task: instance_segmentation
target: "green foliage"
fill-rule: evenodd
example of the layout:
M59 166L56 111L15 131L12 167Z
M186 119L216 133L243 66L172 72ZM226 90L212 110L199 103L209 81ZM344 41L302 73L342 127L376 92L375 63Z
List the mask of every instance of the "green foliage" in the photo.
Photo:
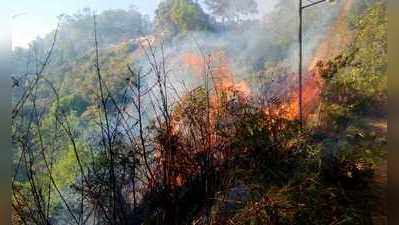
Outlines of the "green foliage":
M322 125L303 132L298 136L287 136L291 145L277 147L279 152L287 152L287 146L291 148L293 154L286 153L285 157L274 158L269 154L262 160L261 154L247 165L253 165L242 168L242 164L235 163L236 167L230 174L228 180L240 181L246 185L246 193L251 196L244 201L238 201L233 211L226 211L221 207L212 209L217 216L215 224L229 222L236 224L353 224L372 224L375 211L378 207L380 187L374 186L374 171L385 160L386 132L384 128L384 120L376 111L385 111L379 107L386 105L386 13L383 4L376 4L363 15L356 19L355 36L352 46L341 56L321 66L321 73L326 81L323 91L322 109L323 107ZM244 128L251 122L243 118L244 124L236 123ZM227 187L221 196L228 198L229 192ZM248 143L250 136L243 135L243 139L248 140L239 143ZM373 107L378 107L374 110L368 110ZM241 156L240 161L244 160Z
M53 171L53 175L55 179L55 182L60 189L71 187L76 181L77 177L80 177L80 168L77 162L76 154L78 154L79 159L81 162L83 168L86 168L90 160L89 155L87 148L83 142L78 142L75 147L71 144L65 147L59 155L58 159L54 165ZM74 151L76 146L76 152Z
M359 113L385 112L383 106L387 100L387 31L387 19L385 11L385 7L382 3L377 5L368 10L365 15L358 18L355 22L355 37L352 46L342 55L327 63L322 70L322 74L326 82L326 89L323 93L327 106L330 102L341 105L352 113L360 114ZM328 111L334 113L333 109Z
M175 34L180 32L184 33L189 31L202 30L210 30L209 16L204 12L199 4L195 3L191 0L166 0L168 1L161 2L156 11L155 24L158 30L165 33L170 34Z
M204 88L198 88L174 109L172 119L176 126L176 135L164 132L166 147L172 148L176 168L170 166L170 171L180 175L183 181L182 185L174 190L155 189L154 199L146 197L154 193L146 193L141 204L149 208L153 207L155 212L144 219L155 223L163 211L175 207L176 221L183 221L188 224L204 211L211 211L206 217L217 224L225 224L229 222L236 224L368 224L371 220L372 203L374 199L370 190L370 179L375 168L385 156L384 149L386 142L384 135L369 126L373 121L363 115L372 107L376 107L376 111L383 111L379 107L386 102L386 13L383 5L377 5L353 22L356 33L352 46L340 56L320 67L324 80L322 126L299 133L297 124L281 117L278 106L268 111L238 93L227 90L219 93L215 105L208 108L207 93ZM57 69L63 83L59 101L51 100L39 128L33 124L32 146L37 150L41 143L37 136L40 130L44 140L45 157L52 160L51 170L57 186L65 194L74 185L79 185L81 171L77 161L77 154L86 169L89 163L103 175L88 177L94 182L108 180L107 169L114 163L118 172L136 164L136 158L126 161L132 152L132 146L127 146L124 140L115 139L113 143L119 154L116 160L111 162L105 151L93 156L82 134L89 134L89 124L95 124L98 114L95 92L97 88L93 51L89 51ZM190 0L165 0L158 8L156 18L157 27L173 33L210 29L209 20L198 4ZM125 66L133 60L127 43L103 49L100 61L104 82L115 97L123 91L130 75ZM103 14L97 19L110 28L100 28L100 33L116 33L117 37L109 36L108 43L131 36L125 33L118 34L119 24L116 17L124 12L110 11ZM50 184L43 158L39 151L33 151L38 185L44 191ZM77 27L77 33L90 28L89 12L66 22L68 26ZM77 145L70 142L67 135L58 127L59 133L54 133L54 127L59 125L58 118L68 122ZM75 53L70 43L63 40L58 53L68 58ZM286 66L271 61L269 74L281 74L287 70ZM28 197L30 187L26 179L18 177L17 185ZM229 197L237 189L246 196L228 205ZM55 209L61 202L55 190L51 189L51 205ZM279 18L289 12L293 4L282 7L274 17ZM296 35L290 36L278 43L278 49L286 47ZM111 190L98 188L99 200L106 199ZM272 31L274 35L289 33L287 27L281 26ZM205 159L203 149L209 145L212 152ZM206 167L207 163L218 160L221 165ZM165 144L155 135L154 141L158 145ZM19 49L15 54L19 57L27 57ZM288 19L282 18L284 24L296 24ZM117 180L128 183L132 178L128 177ZM213 200L204 204L204 198Z
M83 55L88 50L93 48L94 44L91 38L87 38L93 36L94 28L93 14L94 12L89 9L85 9L80 12L73 15L64 15L60 27L60 31L55 52L56 57L55 58L59 63L63 63L67 60ZM97 29L97 33L100 45L105 45L117 43L142 36L149 33L150 29L149 25L150 25L149 19L144 16L133 8L126 10L107 10L96 16ZM43 40L48 42L52 39L51 33Z
M355 35L352 44L343 54L328 62L320 64L320 72L325 81L325 87L322 93L323 97L322 106L323 129L328 130L327 138L324 142L325 160L334 162L325 164L326 176L347 179L347 174L358 173L359 164L366 170L371 170L385 158L384 116L386 116L387 90L387 18L384 4L376 3L363 14L352 21Z
M257 13L257 2L253 0L238 0L234 1L228 0L206 0L205 3L211 11L213 15L220 17L221 17L223 22L227 19L228 20L239 20L241 16L246 16L252 14Z
M86 109L88 107L89 103L84 97L76 93L68 95L67 95L60 98L58 102L54 102L54 103L50 108L50 112L54 112L53 113L57 110L64 113L68 114L70 113L74 113L78 116L82 114Z

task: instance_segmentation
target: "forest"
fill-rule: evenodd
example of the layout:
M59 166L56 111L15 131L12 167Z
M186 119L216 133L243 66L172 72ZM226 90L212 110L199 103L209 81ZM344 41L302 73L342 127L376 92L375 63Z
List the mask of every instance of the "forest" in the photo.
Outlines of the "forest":
M385 0L327 0L303 10L302 32L303 60L299 61L298 4L317 4L315 0L164 0L159 3L152 19L133 6L125 9L111 9L99 12L85 8L73 14L60 14L57 27L47 34L32 41L27 48L17 47L13 49L12 134L13 154L12 194L12 225L19 225L325 225L387 225L387 52L387 12Z

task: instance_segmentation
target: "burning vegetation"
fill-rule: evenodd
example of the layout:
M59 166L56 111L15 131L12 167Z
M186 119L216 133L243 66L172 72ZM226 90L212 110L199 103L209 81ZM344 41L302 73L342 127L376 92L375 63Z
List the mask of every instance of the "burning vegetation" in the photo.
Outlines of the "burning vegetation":
M190 0L168 0L161 3L156 13L155 26L158 32L105 48L100 48L96 16L92 17L94 30L94 48L90 54L62 66L63 69L75 64L86 77L78 77L68 70L62 80L45 74L46 70L62 72L59 66L63 52L56 47L58 29L43 63L34 76L25 76L16 94L13 115L14 141L18 150L15 175L13 179L13 224L48 224L170 225L191 224L195 225L250 224L378 224L386 218L385 210L378 206L385 194L384 169L386 138L385 113L377 113L386 103L386 15L384 2L375 1L359 6L351 0L339 4L335 12L327 15L328 29L310 53L303 82L304 128L299 123L297 76L289 59L292 40L288 38L272 39L285 30L277 28L265 39L257 40L265 31L261 22L242 19L254 12L254 0L239 0L241 8L247 4L251 6L246 11L233 4L215 0L206 1L215 15L211 18L201 9L201 5ZM188 47L187 35L200 29L214 33L202 47L196 39L196 50ZM282 10L295 6L293 1L279 1L267 20L269 25ZM248 38L245 43L237 42L233 34L243 38L252 33L257 38ZM81 93L76 93L62 82L84 89ZM348 21L351 13L359 15L348 27ZM57 56L55 65L49 62L53 53ZM307 34L314 33L312 29L305 28ZM283 18L287 26L293 23ZM127 62L133 58L138 60L133 63Z

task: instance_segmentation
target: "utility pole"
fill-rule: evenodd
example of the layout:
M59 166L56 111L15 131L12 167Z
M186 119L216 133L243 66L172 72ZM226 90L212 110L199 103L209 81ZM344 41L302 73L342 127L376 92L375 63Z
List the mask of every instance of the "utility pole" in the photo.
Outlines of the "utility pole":
M299 65L298 70L299 78L298 83L299 81L299 91L298 95L299 99L299 115L300 127L302 131L302 129L304 124L303 111L303 58L303 10L310 7L317 5L326 1L331 2L329 3L336 1L334 0L321 0L315 1L307 0L308 4L303 4L303 0L299 0L299 30L298 34L299 48Z
M303 89L302 84L302 75L303 70L302 66L303 48L303 34L302 30L303 26L303 1L301 0L299 0L299 38L298 36L299 44L299 72L298 70L299 78L299 104L299 113L300 127L302 131L303 125L303 98L302 93Z

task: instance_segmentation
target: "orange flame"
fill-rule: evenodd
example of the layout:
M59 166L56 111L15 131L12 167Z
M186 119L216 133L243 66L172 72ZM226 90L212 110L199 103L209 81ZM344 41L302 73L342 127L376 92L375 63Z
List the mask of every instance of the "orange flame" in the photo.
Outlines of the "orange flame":
M305 76L303 82L302 100L303 110L303 114L305 119L311 115L317 107L320 100L320 95L323 85L323 83L319 73L317 72L318 62L322 61L337 55L342 48L348 45L351 39L351 35L346 20L354 0L348 0L343 5L335 23L329 30L326 36L315 52L313 57L308 67L308 72ZM299 112L299 101L298 92L297 90L289 95L291 100L286 104L283 107L287 108L288 113L286 118L293 119L298 118Z
M196 54L189 52L185 52L187 53L183 53L181 57L181 61L186 65L188 65L194 75L199 76L204 73L204 68L205 64L204 59L200 56Z
M201 107L207 107L194 105L191 109L190 102L200 88L195 89L191 92L186 94L181 100L181 108L177 107L173 113L171 124L171 130L169 134L179 136L179 133L185 132L185 126L187 126L187 122L182 115L186 115L191 113L199 116L197 123L203 123L207 128L212 130L217 126L218 116L223 116L225 112L226 101L242 99L250 95L251 91L248 85L245 81L236 82L234 78L235 77L230 67L230 62L226 55L221 51L216 51L206 57L190 52L186 52L180 55L178 61L182 63L190 69L193 75L199 77L203 77L207 75L209 80L213 85L210 91L209 100L209 112ZM161 146L157 146L160 148L155 151L155 158L157 162L158 172L168 170L170 173L168 177L168 181L174 187L182 186L186 182L187 174L195 174L199 170L198 165L192 163L193 158L206 154L213 154L218 160L222 161L226 154L221 152L208 152L210 148L196 148L189 152L186 152L182 149L176 149L179 160L170 160L160 153L162 152ZM215 145L218 141L216 135L211 131L207 142L210 146ZM184 167L184 172L180 171Z
M183 63L189 67L194 75L199 76L203 76L206 71L210 74L210 79L214 81L214 86L217 91L223 91L238 92L245 96L249 96L251 92L248 84L244 81L236 82L234 78L234 74L231 69L229 60L223 51L216 51L208 56L208 59L204 59L204 57L194 53L188 52L184 53L181 57ZM204 70L208 69L208 71Z
M249 85L244 81L236 82L234 79L234 74L231 69L229 60L222 51L217 51L208 56L208 58L189 52L182 55L181 61L191 69L194 75L199 76L203 76L208 75L214 86L215 95L210 95L210 113L209 117L210 123L208 128L215 127L217 121L216 116L224 114L223 104L220 99L217 92L222 92L226 96L228 101L232 97L247 97L251 95ZM317 71L318 62L334 55L338 53L339 48L332 48L333 44L338 41L342 43L343 38L340 35L348 30L344 22L353 0L348 0L344 5L336 22L329 31L325 40L321 43L309 65L308 72L304 78L303 85L303 102L305 118L312 113L318 104L323 84L320 75ZM197 166L191 163L193 155L200 155L203 153L209 154L207 148L200 148L185 154L176 154L180 157L178 162L172 161L179 165L169 165L163 160L161 155L157 155L158 164L171 167L175 166L181 169L184 165L186 170L184 174L175 173L171 173L170 178L170 182L176 187L183 185L188 174L195 174L198 169ZM270 107L264 109L266 114L278 115L283 116L289 119L296 119L299 113L298 106L299 107L297 89L288 95L289 100L281 105L275 105L276 108ZM173 120L173 132L172 136L178 134L180 129L178 115ZM211 152L218 155L217 159L222 162L224 157L228 157L228 153L220 152ZM210 145L217 143L215 135L211 134L209 142ZM346 35L344 44L348 44L348 40Z

